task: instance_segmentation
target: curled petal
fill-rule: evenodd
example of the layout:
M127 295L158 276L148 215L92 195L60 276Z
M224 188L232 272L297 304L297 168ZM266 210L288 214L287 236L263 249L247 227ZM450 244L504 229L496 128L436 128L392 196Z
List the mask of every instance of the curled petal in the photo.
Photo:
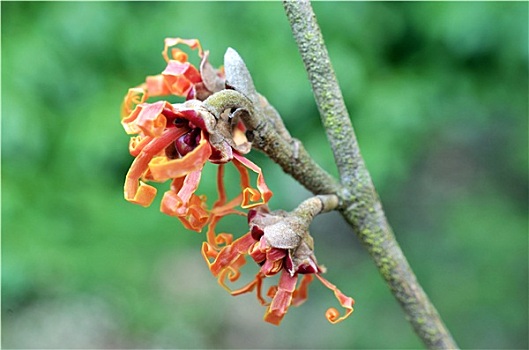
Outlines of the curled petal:
M171 51L171 55L172 59L181 62L187 62L188 58L188 55L183 51L177 48L172 48Z
M208 224L207 234L206 232L207 241L210 245L210 246L216 250L221 250L220 246L222 245L226 246L231 244L233 241L233 235L225 233L216 234L215 229L218 222L222 217L222 216L215 215L213 214Z
M127 201L147 207L152 203L156 194L156 189L153 187L148 185L138 180L140 178L147 168L149 160L149 154L140 154L134 161L127 174L124 187L124 196Z
M313 274L304 274L300 284L296 290L294 291L293 296L292 305L294 306L298 306L305 302L307 300L308 296L308 287L313 280L314 279Z
M153 157L155 156L168 146L177 138L182 135L185 131L177 128L172 128L165 131L162 136L155 139L145 146L133 162L126 176L124 188L124 196L126 200L144 206L149 206L152 202L156 194L156 189L139 181L140 177L148 170L149 164Z
M264 320L275 325L279 325L291 304L292 300L292 296L295 290L296 283L298 278L297 274L292 276L285 270L283 270L277 287L277 291L274 296L272 301L267 310L264 317Z
M137 105L143 103L148 98L147 94L145 90L142 86L138 86L140 87L130 88L124 98L122 106L122 117L128 116L134 109Z
M254 280L249 283L245 286L237 290L231 291L231 295L235 296L250 292L256 289L256 296L259 301L262 305L269 305L266 301L262 296L262 282L265 276L261 275L262 274L257 274L254 279Z
M234 159L233 164L237 167L235 168L239 171L240 177L240 185L244 192L245 189L250 187L250 179L247 168L242 165L241 163Z
M220 206L226 203L227 197L226 190L224 184L224 164L220 164L218 167L217 176L217 184L218 198L216 202L214 203L214 207Z
M170 93L167 84L163 75L159 74L160 75L152 76L148 76L147 75L145 84L149 95L151 97L162 96L171 94Z
M207 242L203 242L201 252L204 259L207 263L209 267L211 264L210 259L216 259L219 253L217 249L215 249L212 245Z
M131 138L129 142L129 151L131 155L135 157L139 155L139 154L147 144L148 144L154 139L152 138L153 137L140 135L141 136L131 137Z
M233 240L233 235L226 233L215 234L215 229L218 222L222 217L231 214L246 216L246 213L237 210L234 208L240 204L240 195L226 204L227 196L224 184L224 164L218 165L217 180L218 198L211 210L211 214L207 232L207 242L216 249L221 250L220 246L225 246L231 244Z
M234 291L229 287L228 287L225 281L226 277L233 283L233 282L237 281L240 276L240 272L239 270L246 262L244 255L239 255L237 259L233 261L231 266L221 271L218 276L218 283L227 291L231 294Z
M177 214L181 214L184 210L191 197L197 189L200 182L201 175L201 171L197 170L192 172L185 176L183 183L180 185L179 181L177 186L175 186L172 192L177 194L180 201L174 206L172 210Z
M283 260L287 255L287 250L283 249L272 248L268 248L266 251L266 259L260 270L265 276L271 276L277 274L283 267Z
M244 216L248 215L246 213L233 209L238 206L241 202L242 195L239 195L226 204L227 197L223 179L224 175L224 164L219 164L217 175L217 180L218 198L216 202L215 202L211 211L215 216L221 217L225 216L229 214L234 214Z
M178 96L185 97L193 85L201 82L201 77L199 72L191 63L187 62L183 63L175 60L170 60L166 68L162 73L165 79L165 81L170 92Z
M183 215L177 217L183 224L185 228L195 231L200 232L207 223L209 215L206 209L205 202L205 197L203 196L192 195L187 212Z
M261 168L246 158L234 152L233 155L234 159L234 163L237 167L241 175L241 185L243 188L243 200L241 206L243 208L252 208L267 203L273 194L269 189L264 180ZM240 164L241 164L258 174L257 181L257 190L249 186L248 175L244 175L244 171Z
M137 106L131 115L131 118L134 118L136 125L142 130L145 135L153 137L159 137L163 132L166 127L167 121L166 117L162 112L166 109L172 110L172 105L166 101L159 101L151 104L145 103Z
M329 308L326 313L326 319L333 324L339 323L351 315L354 310L353 307L354 303L354 299L345 295L334 285L318 274L315 275L322 283L325 286L333 291L337 299L342 307L346 309L346 311L344 315L340 317L340 314L337 309L333 308Z
M140 181L138 186L134 195L126 199L129 201L129 202L147 207L151 204L155 197L157 192L156 188L145 183Z
M215 242L217 246L223 246L231 244L233 241L233 235L232 235L228 233L219 233L221 234L217 234L215 238Z
M262 251L259 246L259 242L256 242L255 244L251 246L248 253L253 258L255 262L259 264L265 261L266 259L266 252Z
M149 164L150 175L154 181L165 181L172 178L179 178L197 170L202 169L205 163L211 154L212 150L204 134L203 133L200 141L196 148L187 154L183 158L175 159L169 159L166 157L157 157L151 160Z
M283 263L281 260L273 261L269 260L265 260L264 264L261 267L260 272L267 277L272 276L276 274L281 271L283 267Z
M205 197L201 197L194 195L200 181L201 171L194 171L182 178L178 178L173 181L170 191L165 193L161 203L161 211L168 215L178 217L183 223L186 228L196 231L201 231L209 219L209 215L206 209Z
M133 123L138 114L132 115L137 106L145 102L148 97L148 95L143 86L133 88L129 89L126 95L122 104L121 113L122 118L121 122L127 134L135 134L139 132L139 128Z
M165 45L162 54L164 58L167 62L170 60L168 54L168 49L173 46L180 44L186 45L192 49L198 49L200 58L204 55L199 40L195 39L170 38L167 38L163 41ZM177 51L173 52L173 57L176 61L184 58L178 51ZM187 55L183 54L185 55L185 59L180 62L183 62L187 60Z
M240 238L236 240L231 244L222 248L218 255L213 262L207 260L210 270L214 276L218 276L223 270L225 270L230 267L235 268L241 267L239 259L248 253L248 251L251 246L255 242L250 234L245 234Z

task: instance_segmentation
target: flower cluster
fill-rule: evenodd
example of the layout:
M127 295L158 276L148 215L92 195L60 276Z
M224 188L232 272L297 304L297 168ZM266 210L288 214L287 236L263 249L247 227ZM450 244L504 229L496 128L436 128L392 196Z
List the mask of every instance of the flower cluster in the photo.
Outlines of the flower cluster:
M215 70L208 61L208 52L203 51L198 40L188 40L177 38L167 38L162 54L168 64L161 74L147 77L145 82L139 86L129 89L122 106L122 124L126 132L133 135L130 140L129 151L135 158L127 174L124 188L125 200L148 207L156 197L156 188L146 183L150 181L159 182L171 181L170 189L162 196L161 211L165 214L179 218L186 228L200 232L206 224L211 221L213 216L225 215L232 212L237 205L247 208L268 202L272 194L265 182L260 168L243 156L250 151L251 145L246 138L244 125L230 110L219 116L213 115L204 105L203 101L216 92L226 88L223 69ZM219 165L219 199L211 209L207 209L206 198L195 193L199 184L203 167L207 161ZM228 203L224 197L223 182L223 164L232 162L240 174L242 190L241 195ZM201 61L199 70L188 61L187 53L173 46L183 44L193 49L197 49ZM147 102L151 99L169 96L185 97L185 102L173 104L163 99L153 102ZM248 169L257 173L257 189L250 186Z
M333 291L340 304L346 311L342 317L334 307L327 310L327 319L335 324L352 314L354 301L321 276L325 269L317 263L314 253L313 241L307 229L315 213L309 219L298 212L269 211L267 204L272 194L265 182L261 169L244 156L251 150L251 144L246 137L246 127L239 117L240 108L212 111L210 102L228 89L236 89L238 79L230 80L233 84L227 84L224 69L214 69L208 61L208 51L203 51L199 41L168 37L162 55L168 65L161 74L147 77L144 83L129 90L122 105L122 124L126 132L131 135L129 153L135 158L126 176L124 194L126 200L144 206L151 205L158 190L147 182L171 182L161 201L161 211L180 220L187 229L201 232L206 226L206 240L203 244L202 253L212 273L223 287L234 296L255 290L259 301L268 307L264 320L278 326L291 305L298 306L308 298L308 286L315 276L328 288ZM208 162L218 165L217 177L218 199L208 208L205 196L196 194L204 166ZM249 232L235 240L230 233L216 233L216 226L223 217L234 214L248 217ZM261 267L254 279L242 289L232 290L226 285L226 278L234 283L240 276L240 270L249 255ZM226 163L232 163L238 173L241 192L228 200L224 178ZM263 279L280 273L278 284L270 288L267 294L271 301L266 301L262 294ZM192 50L198 50L200 65L198 69L189 62L187 54L175 46L184 44ZM258 175L255 188L250 183L249 169ZM171 103L166 99L171 96L183 97L183 103ZM302 280L296 288L300 274ZM247 215L242 209L250 209Z
M264 305L268 306L263 320L278 326L291 305L297 306L303 303L308 297L308 286L315 276L328 288L333 291L341 306L347 310L342 317L335 308L328 308L326 316L331 323L337 323L348 317L353 311L354 300L346 296L334 285L321 276L325 269L317 263L314 253L313 240L308 231L310 220L300 217L297 212L289 213L279 210L271 213L266 205L261 205L249 211L248 220L250 231L219 251L206 242L202 244L202 253L209 266L210 270L224 288L233 295L238 295L256 290L257 299ZM237 281L240 276L240 269L246 262L245 256L249 256L261 266L253 281L240 289L232 290L226 285L226 277L232 282ZM280 273L278 284L271 287L266 295L271 298L271 302L267 302L262 295L263 279ZM296 289L299 275L303 275L301 281Z

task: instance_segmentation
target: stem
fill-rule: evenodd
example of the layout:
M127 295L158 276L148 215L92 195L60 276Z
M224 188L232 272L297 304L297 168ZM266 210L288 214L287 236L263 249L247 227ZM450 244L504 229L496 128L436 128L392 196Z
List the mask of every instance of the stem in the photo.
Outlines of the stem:
M261 107L252 105L251 101L241 93L235 90L223 90L214 94L204 101L204 107L218 119L223 110L234 108L240 108L239 115L248 129L248 135L253 147L265 153L275 162L281 166L284 171L292 176L310 191L316 194L330 194L339 192L340 187L336 180L317 164L310 156L300 141L289 137L285 138L283 133L278 132L274 124L273 118L269 117L269 113L278 113L269 105ZM275 118L281 118L278 114Z
M296 216L301 217L308 217L308 223L307 228L310 223L314 218L316 216L320 214L335 210L337 207L339 202L339 198L333 194L328 195L318 195L307 199L301 203L293 212Z
M435 308L418 282L395 238L386 218L377 194L360 152L352 125L318 25L310 3L306 0L298 1L288 0L284 2L285 10L311 83L322 121L335 157L344 191L338 192L342 203L339 210L354 230L370 254L394 295L399 302L417 334L428 348L437 349L449 349L458 348Z

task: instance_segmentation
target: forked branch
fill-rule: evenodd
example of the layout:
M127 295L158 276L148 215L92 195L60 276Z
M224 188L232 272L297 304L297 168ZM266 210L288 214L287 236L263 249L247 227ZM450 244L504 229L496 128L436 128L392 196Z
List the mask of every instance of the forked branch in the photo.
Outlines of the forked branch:
M284 7L313 89L320 115L333 151L340 175L343 190L338 193L342 202L339 210L350 225L370 254L394 295L399 302L417 334L428 348L450 349L458 348L435 308L418 282L395 238L391 228L388 223L380 201L359 150L354 131L341 94L319 26L309 0L285 0Z

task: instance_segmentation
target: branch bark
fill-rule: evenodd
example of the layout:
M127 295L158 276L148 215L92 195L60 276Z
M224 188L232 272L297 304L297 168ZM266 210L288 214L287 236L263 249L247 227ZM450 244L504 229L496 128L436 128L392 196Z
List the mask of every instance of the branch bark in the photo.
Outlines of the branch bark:
M449 349L458 348L435 308L418 282L395 238L360 152L355 135L323 38L310 2L306 0L288 0L283 3L285 10L311 83L322 121L334 154L335 160L339 170L342 188L338 195L341 201L340 212L351 226L375 262L380 272L403 309L417 334L429 349Z

